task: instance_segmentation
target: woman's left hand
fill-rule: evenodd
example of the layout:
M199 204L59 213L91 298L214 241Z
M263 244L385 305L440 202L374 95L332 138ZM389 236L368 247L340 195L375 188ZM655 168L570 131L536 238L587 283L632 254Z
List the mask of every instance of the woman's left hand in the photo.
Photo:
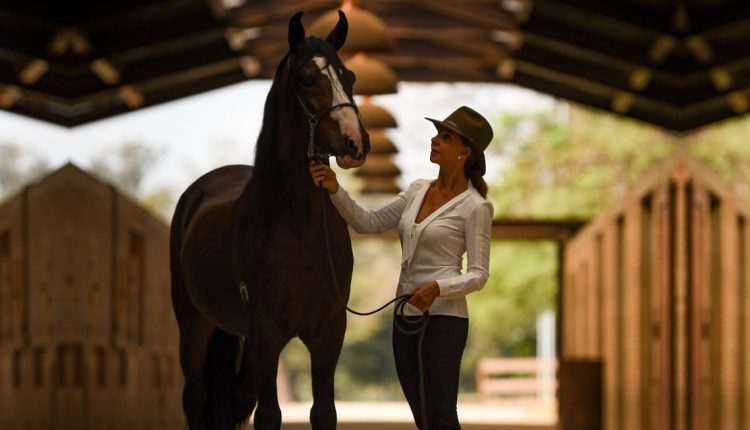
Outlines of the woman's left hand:
M434 301L440 294L439 286L436 281L431 281L418 286L411 294L410 303L418 308L423 312L427 311L431 306Z

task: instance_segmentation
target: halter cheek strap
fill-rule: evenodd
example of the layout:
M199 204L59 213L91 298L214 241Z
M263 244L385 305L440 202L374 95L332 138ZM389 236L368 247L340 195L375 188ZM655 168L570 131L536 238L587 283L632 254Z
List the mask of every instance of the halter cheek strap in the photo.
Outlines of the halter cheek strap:
M315 131L320 120L323 116L337 109L344 107L352 107L356 113L357 107L352 103L342 103L334 105L318 113L312 113L305 104L297 92L297 97L300 104L308 117L309 129L309 135L307 153L308 160L320 160L329 158L332 155L328 153L321 153L316 151L317 147L314 143L315 137Z

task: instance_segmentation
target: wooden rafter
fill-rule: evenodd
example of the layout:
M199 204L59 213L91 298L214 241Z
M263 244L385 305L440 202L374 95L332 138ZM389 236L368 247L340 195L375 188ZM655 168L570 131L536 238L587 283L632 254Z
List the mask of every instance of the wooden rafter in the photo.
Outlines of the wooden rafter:
M358 6L382 18L395 41L394 51L371 54L392 68L400 80L496 82L503 80L681 131L742 112L750 82L750 3L743 0L688 0L683 3L686 20L675 21L676 4L665 0L533 0L519 0L526 14L512 9L508 2L493 0L357 0ZM247 79L238 63L243 56L252 57L259 68L250 75L269 79L286 51L288 19L299 10L305 11L303 22L307 26L323 14L340 6L341 0L254 0L226 10L220 0L112 0L87 6L57 4L47 9L33 7L38 0L7 0L0 9L0 67L0 87L14 88L21 94L8 109L16 112L69 125L130 110L141 105L145 106ZM66 30L83 33L91 49L77 52L68 49L55 57L48 48L52 36ZM224 31L228 28L253 28L253 37L230 48ZM126 107L117 94L122 86L132 86L135 96ZM520 45L498 36L504 33L517 35Z

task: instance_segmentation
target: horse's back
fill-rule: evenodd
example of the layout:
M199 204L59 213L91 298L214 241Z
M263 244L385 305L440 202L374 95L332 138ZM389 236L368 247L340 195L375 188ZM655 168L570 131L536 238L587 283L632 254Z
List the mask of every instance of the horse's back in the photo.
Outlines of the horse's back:
M172 221L173 234L178 232L184 234L198 213L205 211L208 207L232 207L237 200L252 176L253 167L248 165L228 165L213 170L196 179L183 193L180 197Z

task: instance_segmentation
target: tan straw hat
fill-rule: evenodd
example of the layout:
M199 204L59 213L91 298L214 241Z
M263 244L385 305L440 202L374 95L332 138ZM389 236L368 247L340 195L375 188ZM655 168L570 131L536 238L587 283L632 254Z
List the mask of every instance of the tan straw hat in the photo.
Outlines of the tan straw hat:
M493 138L493 133L492 128L487 120L481 115L469 107L461 106L452 113L443 121L430 118L425 118L434 123L436 127L443 127L453 131L464 137L472 150L472 154L476 160L476 164L475 168L477 173L484 175L486 170L485 159L483 152L487 147Z

